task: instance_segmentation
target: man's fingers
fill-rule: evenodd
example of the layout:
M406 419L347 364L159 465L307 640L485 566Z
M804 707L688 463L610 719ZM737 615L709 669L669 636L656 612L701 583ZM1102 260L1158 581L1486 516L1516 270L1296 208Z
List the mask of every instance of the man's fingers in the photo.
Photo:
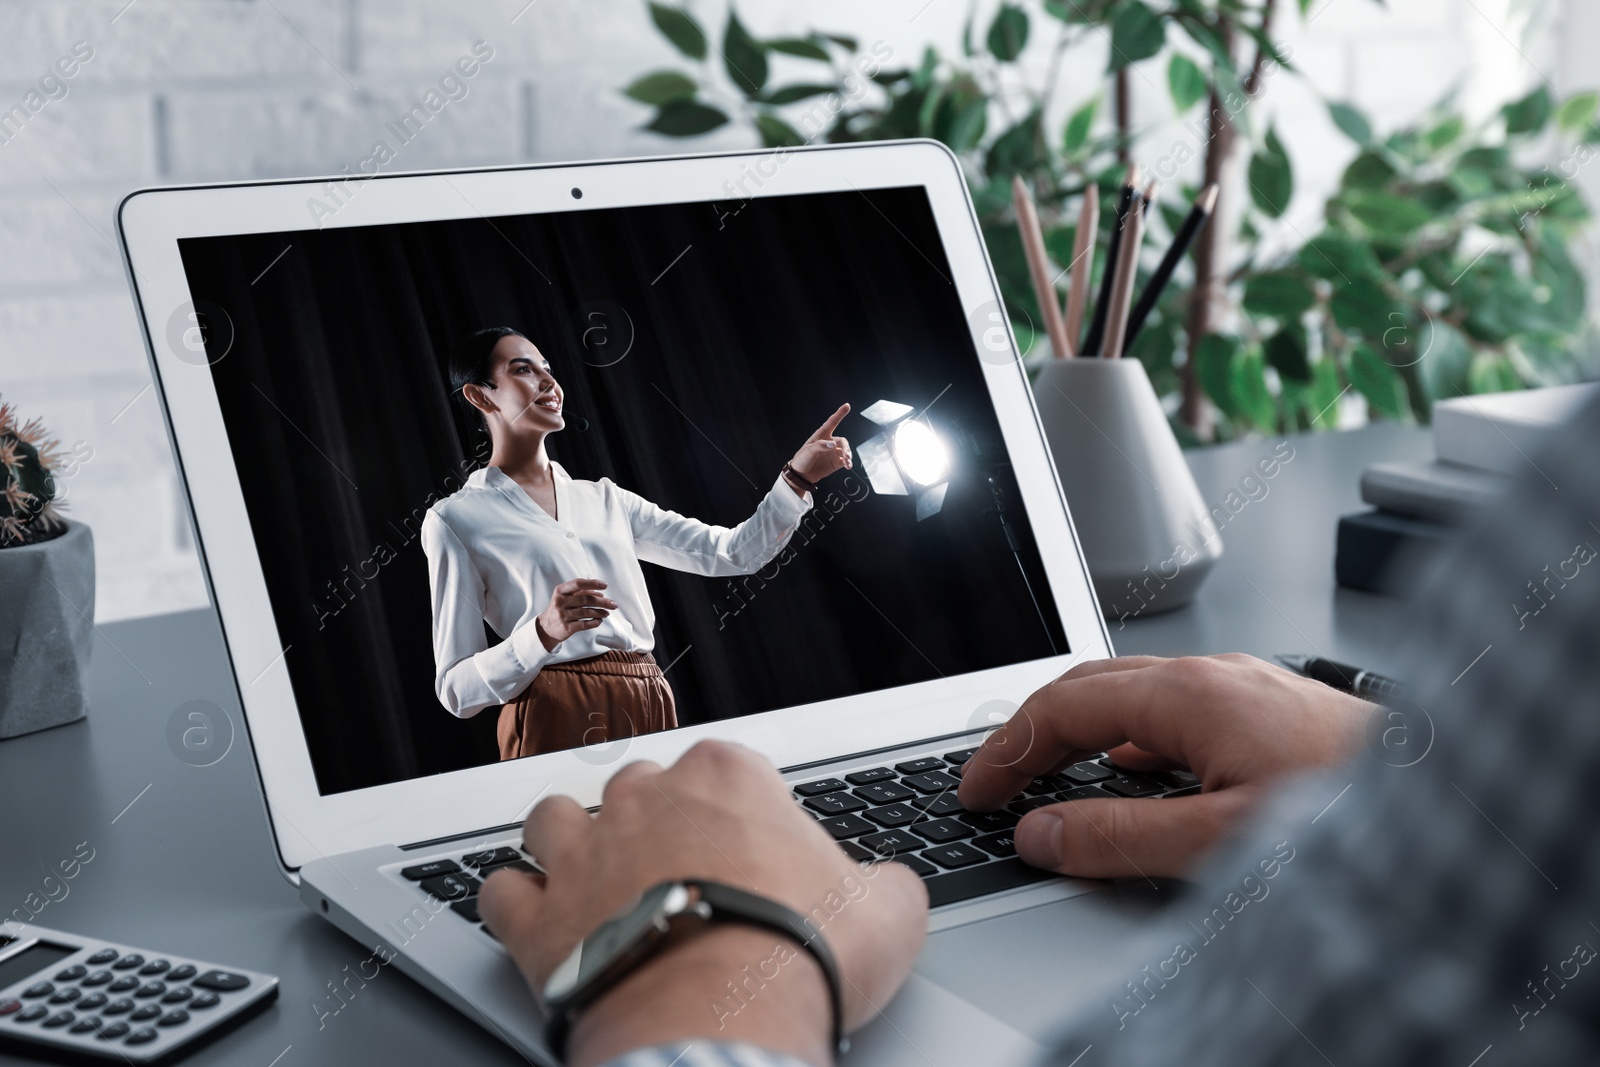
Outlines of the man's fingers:
M1117 746L1107 751L1107 755L1117 767L1129 770L1146 772L1167 770L1179 768L1182 764L1159 754L1146 751L1130 743Z
M1019 856L1031 865L1069 875L1096 878L1179 876L1192 870L1197 857L1209 849L1236 821L1258 793L1253 787L1238 787L1174 799L1095 799L1063 802L1030 812L1020 822L1014 835Z
M607 583L601 579L589 578L580 578L570 580L559 585L556 592L569 594L585 590L599 590L607 588Z
M834 430L850 410L850 405L846 403L840 406L808 440L814 442L822 438L832 437Z
M485 880L479 893L478 902L480 914L488 928L501 943L507 947L530 984L544 979L540 966L529 953L539 929L539 912L545 892L542 879L537 876L514 870L501 870L493 873Z
M547 872L555 872L582 847L592 831L591 820L585 809L569 796L555 795L543 800L533 808L524 823L524 847Z
M613 805L639 781L661 774L663 770L660 764L647 760L636 760L625 765L612 775L605 785L602 795L602 807Z

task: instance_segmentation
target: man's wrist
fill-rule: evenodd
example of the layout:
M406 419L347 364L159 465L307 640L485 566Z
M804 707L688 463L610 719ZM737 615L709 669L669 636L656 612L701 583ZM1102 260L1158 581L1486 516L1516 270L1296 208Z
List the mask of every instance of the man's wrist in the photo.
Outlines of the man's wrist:
M576 1017L569 1045L568 1062L576 1067L598 1064L630 1050L673 1041L700 1039L746 1042L821 1065L833 1062L829 1038L832 1009L823 970L805 949L789 937L752 926L732 923L709 926L672 942Z

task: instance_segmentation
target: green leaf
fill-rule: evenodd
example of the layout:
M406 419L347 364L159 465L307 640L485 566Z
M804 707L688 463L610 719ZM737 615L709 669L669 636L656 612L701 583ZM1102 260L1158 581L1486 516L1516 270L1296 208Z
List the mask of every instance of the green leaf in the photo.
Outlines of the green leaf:
M708 39L696 20L679 7L663 3L651 2L649 6L652 19L659 31L684 55L697 60L705 59L708 49Z
M815 84L795 84L775 89L761 97L764 103L777 106L785 105L816 96L836 92L836 86Z
M945 142L950 149L958 154L970 151L977 146L984 134L986 127L988 104L987 98L979 97L968 101L957 110L951 126L948 138Z
M1312 367L1312 383L1305 396L1308 420L1313 428L1334 429L1338 423L1338 404L1343 388L1340 384L1337 362L1332 356L1326 354Z
M807 38L778 38L766 41L766 47L773 51L793 56L825 62L830 60L829 54L817 41Z
M1141 0L1127 0L1116 9L1112 19L1112 33L1109 70L1114 72L1159 53L1165 45L1165 27L1159 17Z
M738 18L735 11L730 7L728 19L725 29L722 49L726 70L732 80L747 97L754 98L758 96L768 77L768 64L764 48L748 32Z
M1441 399L1459 395L1469 388L1468 375L1473 356L1471 348L1463 335L1447 323L1431 320L1421 340L1422 358L1418 364L1422 385L1431 399Z
M1505 119L1506 131L1509 135L1531 134L1542 130L1551 118L1553 111L1553 104L1547 87L1543 85L1522 99L1506 105L1501 110Z
M1212 333L1202 338L1194 353L1196 376L1206 394L1229 417L1238 417L1240 410L1235 401L1231 383L1233 362L1240 352L1241 342L1237 336Z
M1005 2L999 9L991 24L986 39L988 49L993 56L1002 62L1013 62L1025 48L1029 34L1029 19L1024 9Z
M1372 143L1373 133L1370 123L1361 111L1349 104L1330 102L1328 106L1331 118L1337 127L1356 143L1364 147Z
M857 38L852 36L829 33L823 33L822 37L829 40L850 52L855 52L859 47Z
M1451 116L1430 129L1424 136L1425 141L1430 149L1436 152L1454 143L1465 131L1465 121L1459 116Z
M1338 283L1347 283L1356 278L1378 273L1381 269L1378 259L1368 244L1348 234L1334 230L1326 230L1302 247L1297 259L1299 266L1314 276Z
M1233 363L1230 376L1230 386L1240 413L1259 429L1270 432L1276 429L1276 404L1267 386L1264 374L1265 364L1262 354L1257 351L1247 351Z
M1398 176L1398 171L1377 151L1364 151L1358 155L1347 168L1341 180L1341 185L1347 189L1380 189L1386 187Z
M624 90L624 94L630 98L645 104L658 105L674 101L692 98L696 91L696 83L689 77L679 72L670 70L660 70L643 75L634 81Z
M1336 285L1331 302L1331 310L1334 320L1342 331L1357 335L1372 345L1379 345L1388 331L1406 321L1404 314L1383 286L1370 277L1359 277L1351 280L1348 284Z
M1097 96L1073 112L1066 125L1063 138L1064 151L1069 155L1076 154L1087 142L1095 120L1101 98Z
M1351 353L1349 375L1354 388L1364 396L1372 408L1392 418L1400 419L1409 409L1405 384L1400 373L1365 345L1357 345Z
M690 101L677 101L660 106L656 116L645 128L672 137L689 137L706 133L727 123L729 118L721 111L710 106Z
M1404 237L1435 219L1434 213L1416 200L1387 193L1364 190L1349 190L1343 198L1352 215L1369 230L1383 236Z
M1248 171L1249 182L1253 201L1264 214L1271 218L1280 218L1285 214L1292 198L1294 188L1292 166L1286 151L1272 128L1266 134L1264 147L1252 157Z
M1469 371L1469 381L1470 391L1476 394L1512 391L1523 388L1523 383L1515 367L1506 356L1483 354L1473 361Z
M1301 275L1285 272L1276 272L1256 276L1247 283L1243 300L1244 309L1253 314L1273 317L1283 323L1295 321L1313 306L1314 295Z
M1000 135L991 145L985 159L985 171L992 178L1031 171L1043 162L1039 140L1041 113L1036 109L1014 126Z
M1266 364L1275 369L1285 381L1304 383L1311 381L1312 375L1307 353L1307 339L1303 329L1297 325L1279 331L1266 341L1263 347Z
M1600 107L1600 94L1592 91L1575 94L1562 103L1555 114L1557 124L1562 130L1572 133L1584 131L1589 127Z
M1186 112L1209 93L1209 85L1205 75L1193 61L1181 53L1175 53L1169 62L1168 73L1169 90L1177 113L1181 115Z
M756 114L754 121L765 147L791 147L806 144L805 139L786 121L771 112L762 111Z

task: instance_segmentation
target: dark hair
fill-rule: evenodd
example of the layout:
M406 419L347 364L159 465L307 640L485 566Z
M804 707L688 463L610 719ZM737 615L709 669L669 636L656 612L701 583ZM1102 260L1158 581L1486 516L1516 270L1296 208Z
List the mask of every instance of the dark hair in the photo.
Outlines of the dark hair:
M462 337L451 350L448 363L448 372L452 394L480 429L487 430L487 425L482 413L467 400L462 390L465 386L471 384L492 388L492 351L500 340L507 336L526 337L521 332L509 327L498 326L478 329Z

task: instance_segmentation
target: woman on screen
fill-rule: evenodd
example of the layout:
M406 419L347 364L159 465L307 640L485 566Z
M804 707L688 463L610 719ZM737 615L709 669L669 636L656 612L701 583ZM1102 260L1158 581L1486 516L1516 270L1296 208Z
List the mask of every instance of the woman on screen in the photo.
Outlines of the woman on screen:
M513 329L495 326L463 337L450 356L451 389L474 413L492 440L488 465L472 474L463 489L434 505L423 519L421 541L429 560L437 695L446 708L461 718L501 704L498 734L501 760L555 751L676 727L674 696L652 654L654 617L640 561L711 577L753 573L778 555L809 509L816 482L853 463L849 443L833 432L850 407L843 404L795 453L749 519L730 530L671 512L607 480L575 480L546 455L547 436L564 428L562 390L537 347ZM490 645L484 622L504 639Z

